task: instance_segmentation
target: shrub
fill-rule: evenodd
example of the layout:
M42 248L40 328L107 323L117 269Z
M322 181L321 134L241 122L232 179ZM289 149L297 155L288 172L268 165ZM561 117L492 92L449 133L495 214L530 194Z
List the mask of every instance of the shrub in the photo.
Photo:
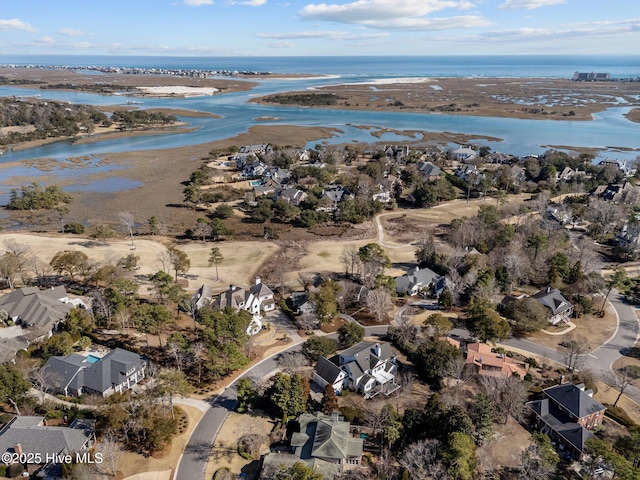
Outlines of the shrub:
M213 480L230 480L232 479L232 475L230 469L230 468L225 466L220 468L215 472L213 476Z
M604 406L608 408L605 412L605 416L609 417L622 425L628 428L636 426L636 424L631 418L621 407L617 406L615 407L611 404L604 403Z
M85 227L81 223L71 222L69 223L64 224L64 233L81 234L85 233Z
M21 477L25 470L22 464L16 463L10 465L7 469L6 474L9 478Z

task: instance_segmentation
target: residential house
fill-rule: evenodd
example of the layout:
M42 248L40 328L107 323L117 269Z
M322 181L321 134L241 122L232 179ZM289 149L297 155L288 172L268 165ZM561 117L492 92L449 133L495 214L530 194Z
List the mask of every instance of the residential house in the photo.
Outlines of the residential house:
M478 342L467 344L466 365L472 365L477 374L483 376L490 376L500 378L507 378L514 375L524 378L526 371L526 365L522 362L520 362L501 353L495 353L491 351L491 346L487 344Z
M240 147L239 152L245 154L254 154L252 155L264 154L273 152L272 147L268 144L257 144L245 145Z
M408 155L409 155L410 151L409 147L406 144L401 146L384 146L383 150L385 154L388 158L393 159L397 163L403 163Z
M395 278L396 282L396 291L400 294L412 296L418 295L420 292L427 291L429 295L439 297L446 286L446 282L444 277L435 273L431 269L415 267L407 273L401 276Z
M318 211L322 211L331 212L337 210L340 202L349 197L353 198L353 194L347 189L341 186L334 186L332 187L328 187L322 191L322 195L319 201L319 206L315 209Z
M12 361L14 356L18 351L27 347L30 343L48 338L57 330L64 321L68 313L75 307L87 308L86 304L80 298L70 298L62 285L42 290L36 287L26 287L18 289L0 297L0 310L7 312L9 318L15 325L4 329L0 341L0 362Z
M261 185L257 185L253 187L253 193L255 197L256 198L269 195L274 195L276 192L276 187L272 185L268 185L262 184Z
M622 185L618 184L600 185L594 190L592 195L596 196L606 201L618 204L633 204L637 202L640 197L640 188L630 183L625 181Z
M336 478L346 470L356 469L360 466L363 452L363 438L351 436L350 423L343 420L338 414L328 415L318 412L301 414L299 420L300 428L299 432L293 433L290 444L290 452L272 452L264 457L260 479L273 479L282 466L289 467L298 462L302 462L327 479Z
M561 293L557 288L552 289L549 287L540 291L531 297L536 299L549 310L549 322L555 325L562 321L563 322L568 323L573 312L573 306Z
M191 300L192 309L194 312L205 306L211 305L212 291L211 287L203 285L200 288L196 290Z
M620 231L616 235L616 241L619 246L630 252L637 251L640 246L640 223L636 217L636 220L632 222L626 222Z
M327 385L331 385L336 393L340 394L345 386L345 380L347 380L347 373L335 363L324 357L320 357L317 362L314 368L313 381L322 389L326 388Z
M388 343L362 342L345 350L332 359L319 360L313 375L314 381L323 388L328 384L332 384L338 392L345 388L364 394L365 398L370 398L380 393L388 395L400 388L395 381L397 370L397 364L395 354ZM335 369L330 370L325 361L333 363L337 367L346 373L340 385L340 379Z
M485 176L481 172L475 165L469 164L459 166L455 172L455 176L466 182L466 181L470 181L474 184L478 184L482 176Z
M425 181L429 182L434 181L438 179L442 176L442 172L440 168L436 165L431 162L427 161L428 162L419 162L416 167L419 175Z
M83 355L75 353L67 356L55 356L50 358L42 369L42 375L45 380L48 390L66 395L77 396L84 394L93 394L105 397L128 390L141 381L145 377L146 360L141 356L133 352L119 348L116 348L102 357L94 355Z
M292 205L297 206L302 202L308 198L308 194L301 190L293 188L287 188L279 191L276 191L273 197L273 201L279 200L283 200Z
M221 310L228 307L238 310L245 310L252 314L252 321L247 330L248 335L256 335L262 328L262 314L274 310L275 306L274 293L261 281L260 277L256 277L255 284L247 289L230 284L229 289L217 296L213 303L217 308Z
M389 203L393 199L393 195L391 190L387 187L379 183L374 188L374 192L372 195L372 200L377 201L383 203Z
M7 423L0 431L0 453L23 454L36 461L29 463L27 471L34 478L59 479L63 478L62 466L60 462L53 460L63 455L84 454L95 444L95 421L86 419L76 419L68 426L48 426L43 416L16 416ZM0 459L0 463L6 463Z
M636 168L630 163L626 160L614 160L606 159L601 161L598 165L603 166L613 166L622 172L625 177L633 176L636 172Z
M271 179L277 181L278 184L282 184L287 183L290 177L290 170L277 167L268 167L265 171L263 175L263 180Z
M460 162L466 162L475 159L479 154L473 149L469 147L465 147L461 146L451 152L450 159Z
M237 169L242 171L246 165L258 160L258 158L252 153L238 153L233 155L230 159L230 161L234 162Z
M309 295L305 293L299 292L295 292L290 296L289 300L292 308L295 313L300 314L310 314L316 312L316 306L314 302L310 300Z
M567 166L565 166L563 170L560 172L556 172L555 182L561 181L565 182L569 181L575 177L576 175L576 171L571 168Z
M510 154L506 154L498 152L492 152L484 158L486 163L501 164L510 164L513 160L514 156Z
M266 164L259 160L256 160L252 162L245 165L243 169L243 177L255 177L260 176L264 174L267 168Z
M563 450L568 452L577 459L582 459L586 442L594 435L589 431L602 424L606 408L593 398L593 390L587 390L584 384L575 385L571 383L563 383L543 390L544 399L526 403L536 427L551 437Z

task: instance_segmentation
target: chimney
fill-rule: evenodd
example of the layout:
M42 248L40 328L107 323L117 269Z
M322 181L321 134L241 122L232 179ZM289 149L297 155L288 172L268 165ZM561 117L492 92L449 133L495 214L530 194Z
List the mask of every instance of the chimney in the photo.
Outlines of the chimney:
M560 381L560 385L561 385L565 383L565 376L563 375L561 375Z
M258 276L256 276L255 279L255 285L259 285L263 282L261 282L261 278Z
M549 293L550 292L550 288L549 284L546 288L546 293Z
M232 284L229 285L229 290L232 291L235 289L235 286Z
M21 444L19 443L14 446L14 453L18 454L19 455L23 453L23 449Z
M380 357L382 352L381 351L381 347L379 343L376 343L374 347L374 353L378 358Z
M337 412L333 412L332 415L332 420L334 423L338 423L339 419L339 414Z

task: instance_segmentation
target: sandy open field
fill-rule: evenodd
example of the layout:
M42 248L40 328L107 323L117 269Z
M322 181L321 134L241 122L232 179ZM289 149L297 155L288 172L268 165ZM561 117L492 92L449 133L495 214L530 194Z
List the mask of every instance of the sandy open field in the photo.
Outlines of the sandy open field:
M219 291L226 289L230 283L241 285L248 285L253 283L255 275L261 264L279 248L275 243L265 242L225 242L213 243L191 242L177 246L187 253L192 264L187 276L189 291L193 291L204 283ZM4 241L13 241L29 247L34 256L48 263L57 252L65 250L83 251L91 260L104 264L114 264L120 258L132 253L140 257L138 275L150 275L162 269L161 255L167 248L162 238L151 240L147 238L134 238L135 251L133 251L129 240L110 241L106 246L81 237L68 235L49 235L14 233L4 233L0 234L0 249L3 249ZM215 266L208 266L208 259L211 249L214 245L219 248L225 261L218 265L219 280L216 280Z

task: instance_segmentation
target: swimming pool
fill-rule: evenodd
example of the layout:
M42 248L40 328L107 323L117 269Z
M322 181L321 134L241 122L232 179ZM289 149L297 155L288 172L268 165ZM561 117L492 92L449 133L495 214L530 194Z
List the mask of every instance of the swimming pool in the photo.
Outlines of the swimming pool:
M252 187L259 186L263 183L262 182L261 180L253 180L249 182Z
M101 358L93 355L87 355L86 357L86 361L90 363L95 363L102 359Z

